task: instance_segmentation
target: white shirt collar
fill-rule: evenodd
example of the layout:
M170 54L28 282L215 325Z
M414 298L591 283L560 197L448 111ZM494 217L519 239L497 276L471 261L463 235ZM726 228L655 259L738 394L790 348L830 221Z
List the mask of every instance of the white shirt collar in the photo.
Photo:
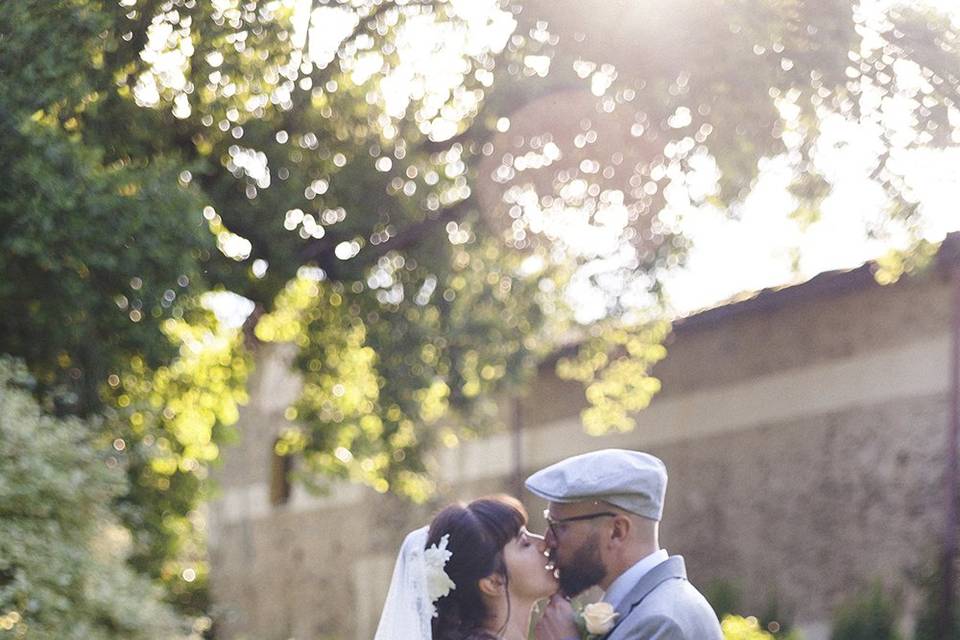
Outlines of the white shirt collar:
M603 600L617 609L623 598L627 596L631 588L635 585L650 571L658 565L668 559L669 555L665 549L661 549L646 556L624 572L613 581L603 596Z

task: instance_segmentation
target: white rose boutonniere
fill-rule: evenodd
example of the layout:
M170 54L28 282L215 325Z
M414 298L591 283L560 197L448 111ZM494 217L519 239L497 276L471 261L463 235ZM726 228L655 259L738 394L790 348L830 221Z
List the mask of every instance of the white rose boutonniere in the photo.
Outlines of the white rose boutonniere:
M425 550L423 556L425 568L426 588L431 610L431 617L436 617L435 602L456 588L455 584L449 577L445 571L445 565L452 555L451 551L447 550L450 535L446 534L440 540L439 545L435 544Z
M587 638L602 636L610 632L614 625L619 614L615 612L613 606L609 603L603 601L586 605L578 616L582 622L582 628L585 632Z

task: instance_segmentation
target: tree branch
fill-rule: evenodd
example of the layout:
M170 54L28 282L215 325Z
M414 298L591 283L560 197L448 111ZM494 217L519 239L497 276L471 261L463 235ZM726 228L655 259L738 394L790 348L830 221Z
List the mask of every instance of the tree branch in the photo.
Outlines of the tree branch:
M365 267L389 252L404 250L424 239L430 230L439 225L444 225L449 222L462 220L470 208L471 200L468 199L457 203L444 210L435 218L428 218L410 225L384 243L365 248L353 263L354 269L358 266ZM341 237L326 236L305 246L299 255L302 263L314 263L321 267L330 276L338 273L333 252L336 245L345 239Z

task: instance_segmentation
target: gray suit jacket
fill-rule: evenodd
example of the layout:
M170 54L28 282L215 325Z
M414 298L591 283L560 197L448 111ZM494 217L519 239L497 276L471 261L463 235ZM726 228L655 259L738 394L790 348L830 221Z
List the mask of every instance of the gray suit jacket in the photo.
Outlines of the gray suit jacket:
M646 574L634 587L618 606L616 610L619 614L615 627L604 637L608 640L722 640L722 635L716 614L703 596L687 579L684 560L681 556L672 556Z

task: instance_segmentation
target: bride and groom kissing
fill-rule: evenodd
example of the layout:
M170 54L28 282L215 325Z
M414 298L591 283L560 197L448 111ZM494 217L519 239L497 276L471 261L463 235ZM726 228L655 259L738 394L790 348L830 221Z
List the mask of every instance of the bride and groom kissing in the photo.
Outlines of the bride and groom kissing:
M683 557L670 555L659 546L658 535L667 481L664 462L646 453L617 449L606 449L565 459L531 475L524 483L530 492L549 502L544 512L548 528L543 537L526 530L527 514L518 500L503 494L445 507L428 525L409 534L402 545L374 640L526 640L536 602L549 599L534 630L535 640L579 640L589 638L612 640L723 640L716 614L698 590L687 580ZM577 612L569 599L596 585L605 591L602 600Z

